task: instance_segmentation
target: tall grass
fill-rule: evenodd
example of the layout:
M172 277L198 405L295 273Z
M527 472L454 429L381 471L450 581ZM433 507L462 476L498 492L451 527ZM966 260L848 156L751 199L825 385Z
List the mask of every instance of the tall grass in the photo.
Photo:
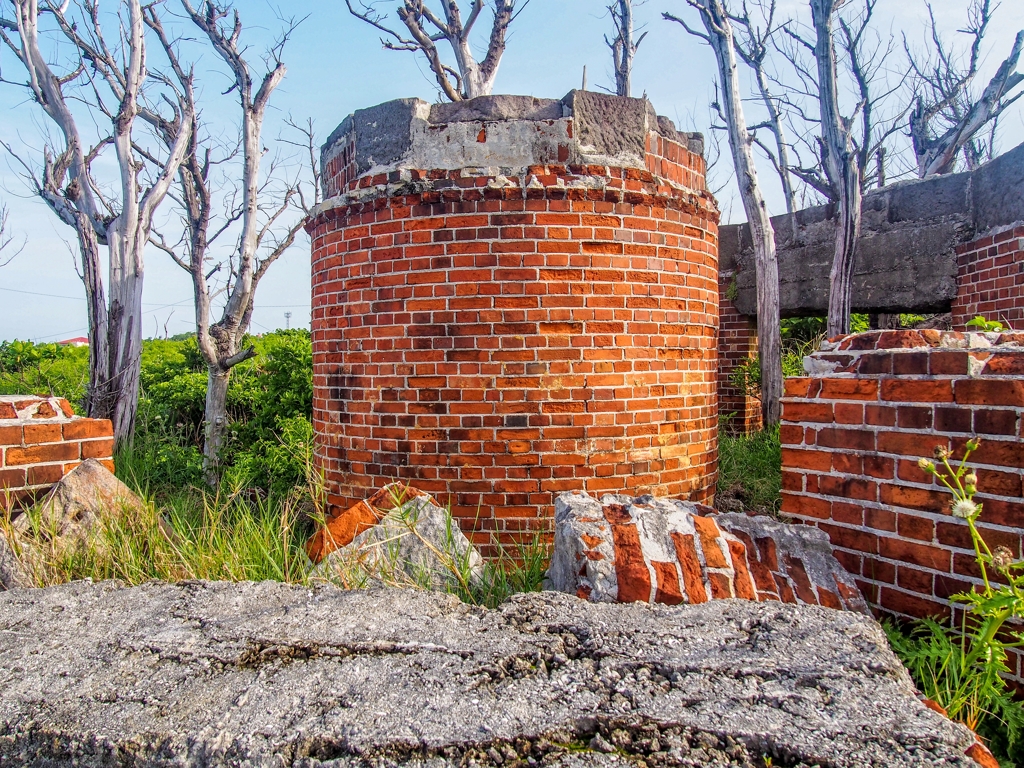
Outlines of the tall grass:
M718 500L733 500L745 510L777 516L781 503L781 447L778 425L747 436L731 436L720 430L719 445L719 472L717 494Z
M72 542L60 537L41 505L26 509L17 534L10 515L0 513L0 535L6 535L37 586L48 586L83 579L117 579L131 586L153 580L276 581L303 585L327 581L331 574L310 562L303 545L323 519L323 486L306 455L307 482L282 495L245 487L211 490L190 485L174 486L175 476L160 458L166 455L143 442L119 452L117 462L119 478L142 497L143 504L105 510L86 539ZM441 568L453 574L444 588L466 602L494 607L516 592L539 591L550 556L549 547L537 536L533 541L512 547L496 546L497 556L485 562L482 568L470 575L468 558L456 556L452 547L442 547L434 553ZM392 586L423 588L430 581L409 576L402 562L377 562L371 572L350 570L347 579L329 579L348 588L365 586L371 581ZM453 538L457 524L448 516Z

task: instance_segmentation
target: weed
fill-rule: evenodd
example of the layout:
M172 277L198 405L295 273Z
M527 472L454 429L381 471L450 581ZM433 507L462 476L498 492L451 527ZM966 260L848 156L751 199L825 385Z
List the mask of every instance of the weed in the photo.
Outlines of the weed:
M722 511L734 511L747 510L777 516L781 501L781 449L779 428L775 426L747 436L730 436L721 431L719 438L719 471L716 504Z

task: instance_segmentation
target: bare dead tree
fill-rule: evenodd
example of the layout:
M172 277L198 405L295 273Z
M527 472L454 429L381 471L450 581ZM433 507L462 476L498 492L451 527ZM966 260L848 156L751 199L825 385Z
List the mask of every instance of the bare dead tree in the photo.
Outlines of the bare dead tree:
M383 0L367 2L359 0L360 9L356 8L351 0L344 0L350 13L383 33L382 44L386 49L421 53L426 59L444 96L453 102L491 94L501 59L505 49L508 27L530 0L526 0L516 9L517 0L493 0L493 18L485 56L481 62L476 61L470 42L471 34L484 9L485 0L471 0L469 15L463 23L459 0L439 0L440 14L433 9L430 0L401 0L396 15L407 31L401 32L389 25L387 15L376 10ZM436 44L443 41L450 45L456 66L446 65Z
M782 27L774 22L777 8L775 0L770 0L767 4L754 0L753 5L762 12L763 27L752 18L748 3L744 0L741 12L732 18L741 34L735 44L736 52L753 73L761 102L767 112L767 118L764 122L748 127L752 140L766 155L780 179L788 213L796 211L796 192L793 185L789 146L783 112L784 100L773 93L766 67L772 40ZM770 147L757 137L757 131L763 128L769 130L774 140L774 147Z
M121 17L117 43L111 48L104 33L98 0L78 0L72 8L80 12L75 19L68 16L71 0L60 6L47 2L41 9L38 0L10 0L16 18L0 21L0 36L25 69L29 94L60 131L63 146L43 148L41 178L30 164L17 157L35 191L64 223L75 229L78 238L88 307L90 364L87 410L89 416L112 419L116 438L120 443L131 438L137 409L141 352L141 306L145 253L155 213L167 193L187 150L192 124L191 106L182 94L191 87L192 72L183 72L178 83L164 79L161 100L170 107L170 115L162 119L177 126L176 138L163 158L150 157L157 165L154 178L145 186L141 175L146 164L135 129L138 115L151 110L144 92L148 79L143 9L139 0L123 0L128 18ZM55 20L55 49L60 42L71 43L77 55L69 73L57 75L40 44L40 15L44 12ZM105 146L113 146L119 176L114 198L108 199L92 168L95 161ZM91 119L111 132L90 148L84 143L78 122L68 103L73 98L88 105ZM102 246L106 247L109 266L106 284L102 277Z
M25 243L15 246L14 241L14 237L9 228L9 211L6 206L0 206L0 267L5 266L24 250Z
M605 36L605 42L612 51L617 95L627 97L631 96L631 76L635 54L646 35L647 30L635 38L633 14L633 0L617 0L607 8L614 23L615 35L612 40Z
M228 425L227 394L232 368L256 354L244 341L251 322L256 290L270 267L295 241L310 210L320 200L317 160L312 124L299 128L314 176L309 190L297 179L277 186L278 173L274 162L266 174L260 172L266 151L262 136L268 103L287 72L281 56L295 25L291 24L269 50L266 70L256 82L241 39L243 27L239 12L230 4L207 0L195 6L187 0L181 0L185 12L226 64L233 84L226 93L236 94L241 115L238 146L219 159L214 152L212 133L204 124L190 89L192 123L189 153L179 169L176 198L183 217L184 235L172 246L158 233L153 242L190 275L193 289L198 346L208 369L205 415L204 471L211 486L219 482L221 457ZM232 160L240 154L238 177L229 177L229 185L242 202L219 218L215 214L213 171L218 165ZM146 8L146 22L161 43L177 79L182 69L174 39L168 35L153 7ZM237 223L240 230L237 243L225 261L213 265L211 247ZM176 142L175 125L156 124L166 146ZM226 298L218 320L212 322L213 300L221 294ZM225 267L226 277L219 277Z
M754 246L757 295L757 319L761 377L763 421L767 425L778 424L781 414L780 402L783 388L778 264L774 231L758 179L751 138L746 125L731 18L723 0L686 0L699 13L706 32L693 29L682 19L667 13L663 17L681 24L688 33L705 41L713 50L717 61L722 92L722 109L727 127L736 176Z
M1024 75L1015 71L1024 45L1024 29L1018 32L1011 50L980 95L971 94L970 87L977 75L982 55L982 45L994 11L991 0L972 0L968 10L968 25L962 31L972 40L966 62L940 36L931 3L926 3L929 16L929 34L932 47L926 54L914 53L904 34L904 47L916 80L915 87L917 98L909 116L910 133L919 178L955 171L958 156L962 155L967 168L972 169L991 156L999 116L1024 94L1024 90L1012 93L1024 80ZM989 141L979 140L978 135L988 125L991 129Z
M814 54L817 67L820 114L822 168L837 199L835 251L831 268L827 333L829 337L848 334L849 330L852 296L852 281L857 240L860 234L862 198L862 186L860 157L855 146L851 127L852 119L844 118L840 111L836 55L833 28L837 0L810 0L815 41ZM862 112L867 103L862 102L859 107Z
M905 78L887 79L881 75L895 48L895 40L874 34L872 21L878 0L864 0L859 6L840 0L809 0L812 21L810 38L788 23L784 28L791 47L778 46L792 67L797 85L790 85L789 104L795 105L800 98L818 103L817 117L794 109L805 124L814 128L802 137L803 144L812 149L816 161L813 165L795 164L790 169L793 174L836 206L836 244L831 272L827 331L830 336L848 334L852 296L852 280L856 247L860 231L862 194L872 181L885 171L883 164L871 164L901 124L905 110L882 119L881 106L901 88ZM844 114L839 100L841 67L845 69L856 102L848 114ZM847 17L839 14L840 7L848 12Z

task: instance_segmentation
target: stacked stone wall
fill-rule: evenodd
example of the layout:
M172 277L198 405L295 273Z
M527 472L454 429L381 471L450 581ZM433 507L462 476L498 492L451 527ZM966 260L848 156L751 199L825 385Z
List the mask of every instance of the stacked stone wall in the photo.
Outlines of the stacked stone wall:
M981 582L966 522L950 515L950 494L917 465L918 458L931 456L938 445L961 457L967 440L980 436L982 444L970 461L977 468L979 496L985 510L978 527L991 547L1003 545L1021 559L1024 517L1024 334L975 334L929 331L892 331L853 335L808 358L814 376L787 380L783 409L783 513L827 532L839 561L855 576L866 599L882 612L906 618L949 613L948 597ZM1018 680L1024 679L1020 658L1014 655L1012 672Z
M84 460L92 458L99 460L113 472L113 433L110 421L75 416L71 405L63 398L23 396L0 396L0 509L9 510L16 506L31 502L41 496Z

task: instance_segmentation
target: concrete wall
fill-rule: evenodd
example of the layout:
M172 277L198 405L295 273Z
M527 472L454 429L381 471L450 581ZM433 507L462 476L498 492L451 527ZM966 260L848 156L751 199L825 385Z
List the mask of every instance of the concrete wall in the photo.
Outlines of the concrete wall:
M854 312L948 312L957 293L958 247L986 234L1024 221L1024 144L972 172L891 184L864 197L862 233L856 260L853 297ZM773 218L780 258L780 294L783 316L823 315L827 312L829 272L834 251L833 207L821 206ZM720 227L720 266L723 274L735 271L736 306L742 314L756 315L756 291L749 228L744 224Z

